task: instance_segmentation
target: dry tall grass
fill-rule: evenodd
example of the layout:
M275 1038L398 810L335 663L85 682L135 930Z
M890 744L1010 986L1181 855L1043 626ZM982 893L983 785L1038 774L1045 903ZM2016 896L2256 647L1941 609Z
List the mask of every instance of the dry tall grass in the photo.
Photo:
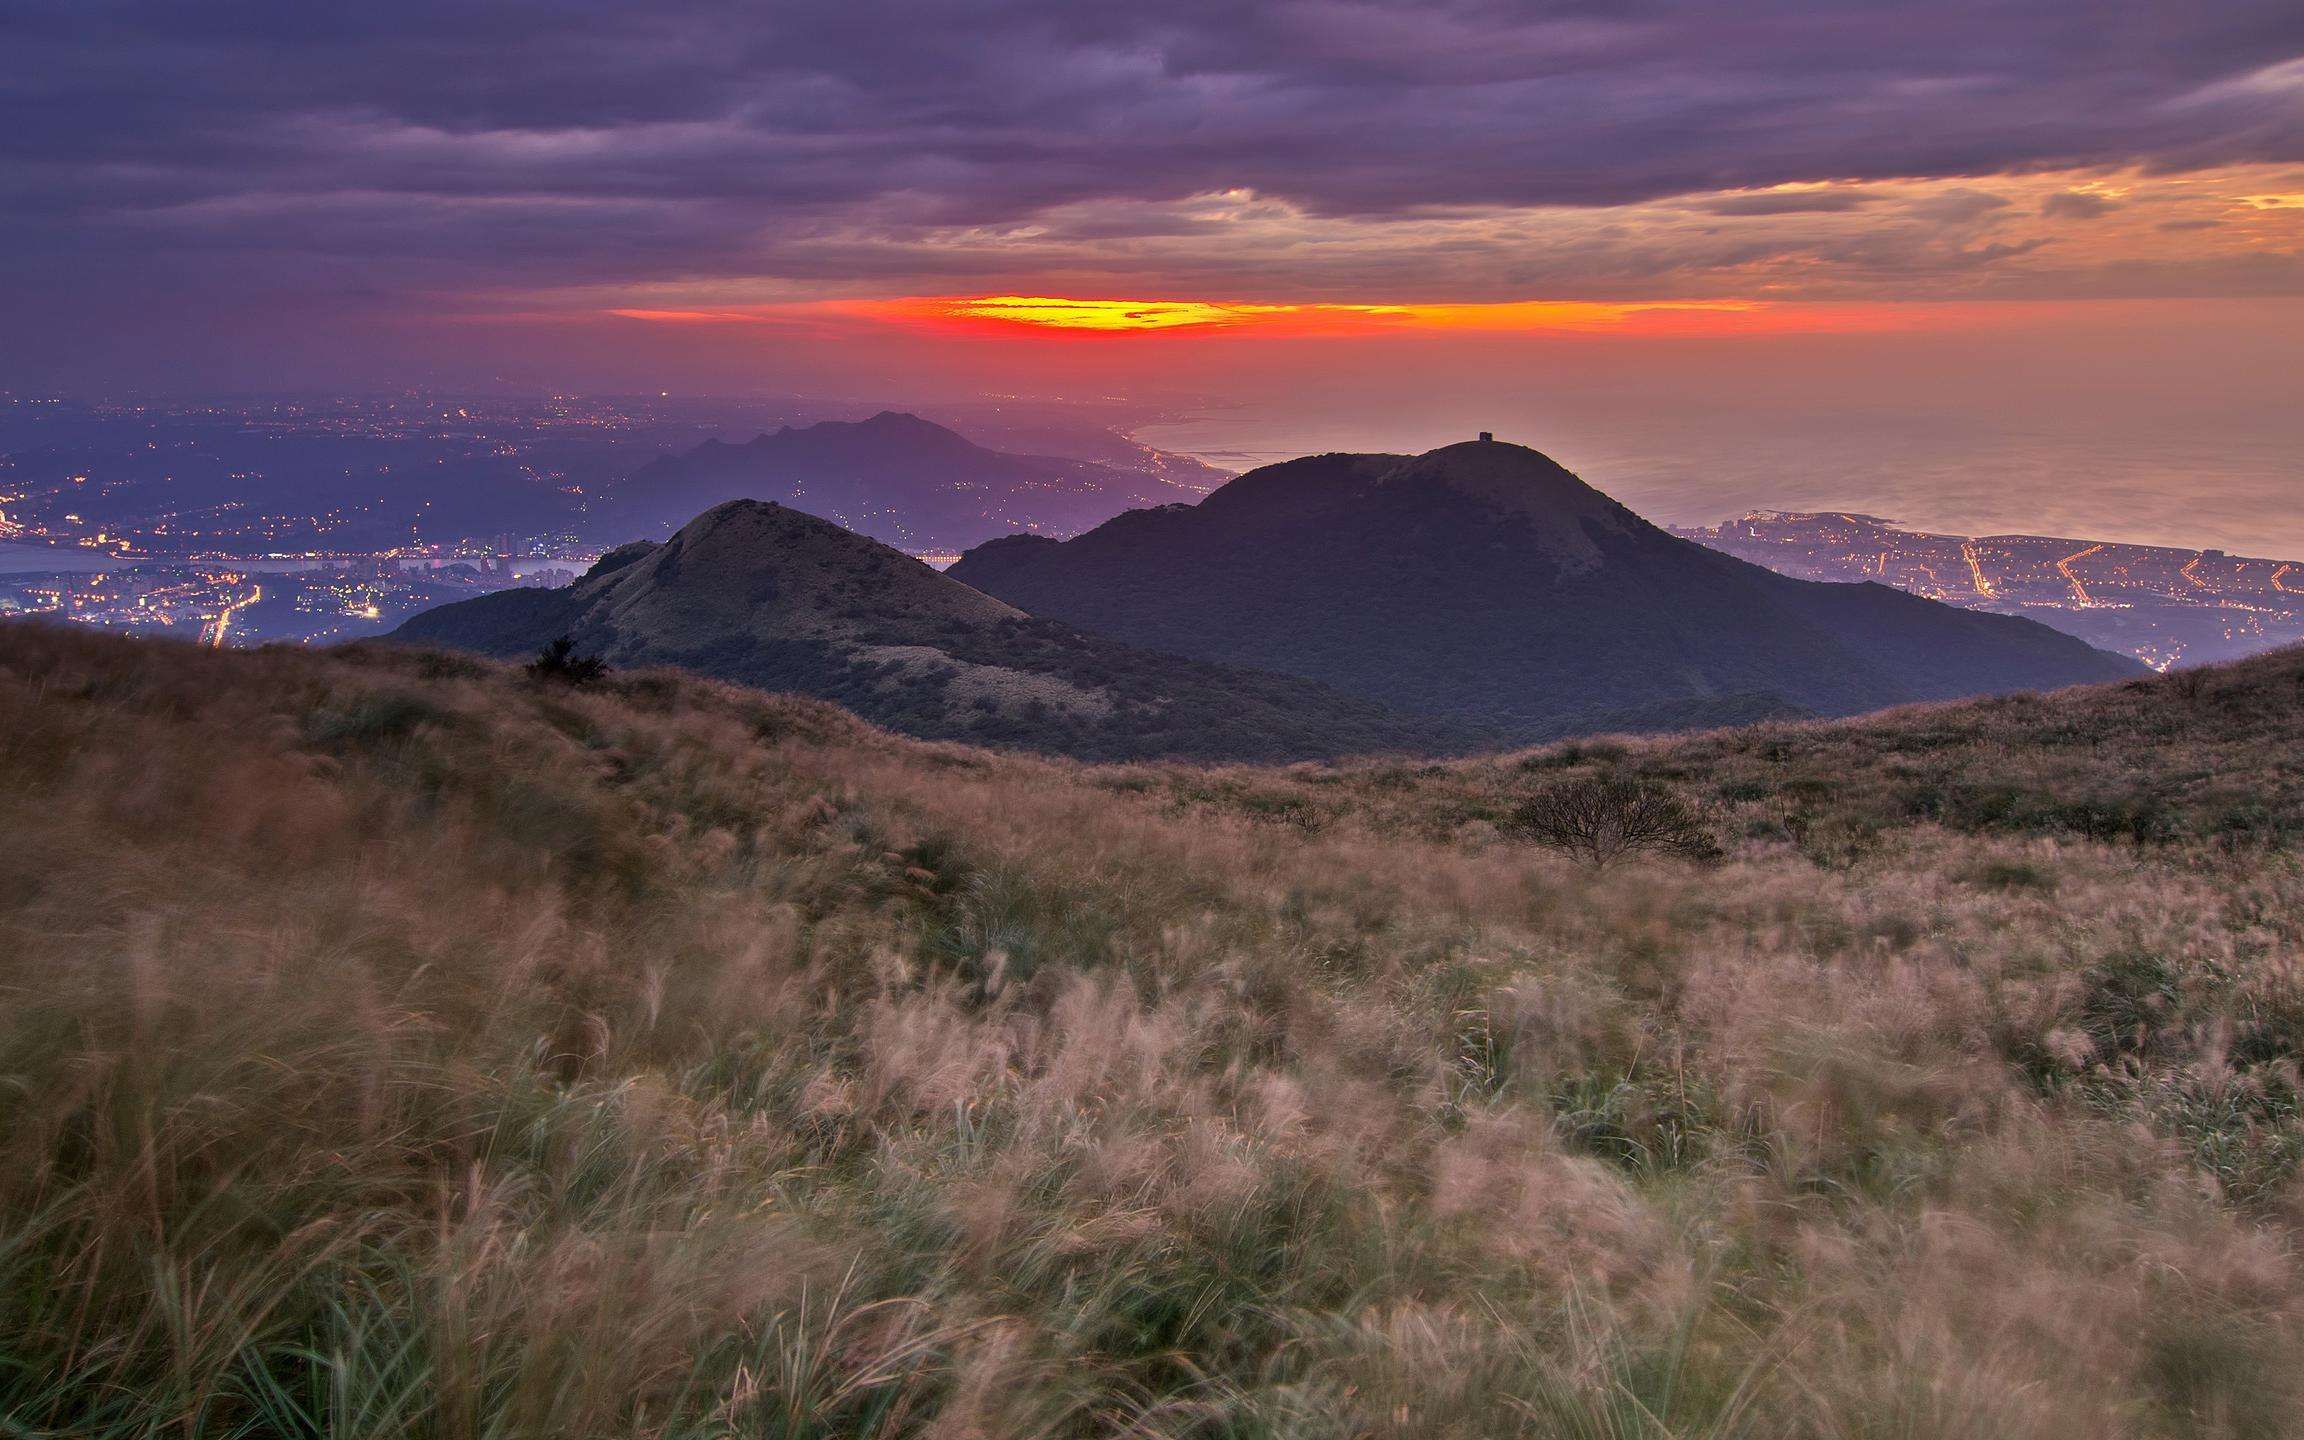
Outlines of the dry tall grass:
M24 1435L1834 1437L2278 1436L2300 1432L2304 1291L2295 1253L2304 875L2288 845L2300 660L2289 654L2217 677L2202 698L2152 688L1428 768L1101 770L893 740L824 707L650 675L574 690L435 655L205 652L18 627L0 639L0 1433ZM1499 838L1486 814L1559 774L1589 769L1678 785L1723 818L1721 864L1634 857L1601 872ZM2093 824L2126 802L2167 820L2118 835ZM1977 811L1962 786L2017 796Z

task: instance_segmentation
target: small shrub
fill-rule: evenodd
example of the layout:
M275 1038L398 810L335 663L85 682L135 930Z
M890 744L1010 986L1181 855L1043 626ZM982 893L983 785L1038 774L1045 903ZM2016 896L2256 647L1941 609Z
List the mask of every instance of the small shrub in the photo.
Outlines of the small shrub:
M2211 684L2211 673L2207 668L2193 667L2168 672L2164 682L2171 693L2185 702L2197 703L2208 695Z
M2179 1009L2183 994L2183 975L2173 961L2156 951L2138 949L2116 951L2083 970L2078 1020L2098 1055L2143 1055L2152 1049L2163 1027Z
M1525 771L1571 768L1588 763L1607 765L1623 760L1629 752L1623 744L1607 740L1585 741L1571 740L1557 744L1524 758L1519 767Z
M1602 868L1627 855L1645 853L1695 860L1715 858L1719 851L1700 812L1667 787L1650 782L1620 778L1580 778L1551 785L1517 805L1499 828L1508 836L1566 853L1593 868Z
M617 695L641 708L657 713L669 712L676 704L680 694L680 682L672 676L660 674L643 674L619 679L613 690Z
M421 677L427 679L477 679L487 674L487 667L478 661L464 656L438 651L419 652L415 662L415 671Z
M417 695L396 691L377 691L358 695L338 706L316 708L301 725L307 742L322 746L371 745L404 737L426 724L446 726L454 723L456 717Z
M547 643L526 668L526 672L532 679L576 686L589 685L606 677L610 671L605 661L595 656L578 657L574 653L575 643L571 637L562 636Z
M1980 888L2002 890L2035 890L2051 892L2058 888L2058 878L2052 870L2028 861L2000 858L1985 861L1974 867L1965 878Z

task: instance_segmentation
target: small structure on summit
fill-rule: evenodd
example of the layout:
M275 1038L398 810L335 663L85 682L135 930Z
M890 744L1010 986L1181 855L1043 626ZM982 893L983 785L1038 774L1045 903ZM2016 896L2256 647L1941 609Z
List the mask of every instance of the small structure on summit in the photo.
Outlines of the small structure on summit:
M1494 438L1493 432L1486 431L1482 431L1477 435L1480 442L1493 442Z

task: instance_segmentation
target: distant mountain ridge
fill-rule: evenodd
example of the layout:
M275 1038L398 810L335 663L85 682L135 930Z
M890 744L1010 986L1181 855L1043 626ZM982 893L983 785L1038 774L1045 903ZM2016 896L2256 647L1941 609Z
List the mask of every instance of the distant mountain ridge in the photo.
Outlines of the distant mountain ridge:
M1663 532L1532 448L1482 439L1414 456L1332 453L1254 469L1197 503L1129 512L1068 541L1016 536L968 551L950 575L1022 608L1154 649L1305 676L1396 708L1468 719L1529 739L1596 729L1678 729L1788 712L1840 716L1906 702L2120 679L2145 669L2027 620L1962 611L1877 585L1827 585L1790 579Z
M714 505L733 499L773 500L910 552L956 551L1002 535L1043 532L1069 536L1132 506L1162 503L1196 493L1138 471L1062 457L1015 454L988 449L952 430L907 412L883 411L867 419L785 427L737 445L711 439L681 454L659 457L604 492L592 514L594 529L607 535L651 537L668 533Z
M713 506L664 543L642 541L617 548L567 590L503 592L429 611L410 619L390 638L523 659L560 635L618 667L665 665L748 685L833 699L867 719L916 736L1025 747L1095 759L1187 758L1278 761L1379 752L1460 753L1492 738L1475 726L1402 714L1297 677L1253 672L1134 648L1024 613L867 537L776 503L740 500Z

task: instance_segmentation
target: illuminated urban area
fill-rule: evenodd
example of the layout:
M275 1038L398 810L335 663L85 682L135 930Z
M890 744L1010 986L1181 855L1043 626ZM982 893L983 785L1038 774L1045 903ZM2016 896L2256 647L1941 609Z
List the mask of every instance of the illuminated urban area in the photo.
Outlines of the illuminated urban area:
M1912 531L1880 517L1852 513L1755 511L1713 527L1679 529L1678 534L1788 575L1833 582L1873 581L1962 607L2020 614L2162 669L2235 658L2304 639L2304 562L2232 556L2222 551L2157 547L2027 535L1963 536Z
M838 457L816 457L806 471L753 457L742 442L783 429L873 413L874 404L783 397L559 396L537 399L427 394L182 401L81 401L0 393L0 616L30 615L224 645L334 642L387 632L419 610L505 587L567 584L611 544L665 534L717 499L753 490L883 538L936 564L949 564L972 535L1082 527L1150 497L1198 496L1226 474L1134 443L1118 430L1119 415L995 396L949 406L948 416L1009 453L988 455L933 425L904 416L879 438L931 446L927 459L894 465L900 484L882 488ZM999 474L949 472L933 448L948 442Z
M230 646L271 642L326 643L386 632L415 611L505 586L565 584L589 565L601 546L586 531L588 494L659 453L709 436L712 425L669 397L508 399L406 395L285 400L90 403L0 394L0 615L33 615ZM764 407L754 424L784 417Z

